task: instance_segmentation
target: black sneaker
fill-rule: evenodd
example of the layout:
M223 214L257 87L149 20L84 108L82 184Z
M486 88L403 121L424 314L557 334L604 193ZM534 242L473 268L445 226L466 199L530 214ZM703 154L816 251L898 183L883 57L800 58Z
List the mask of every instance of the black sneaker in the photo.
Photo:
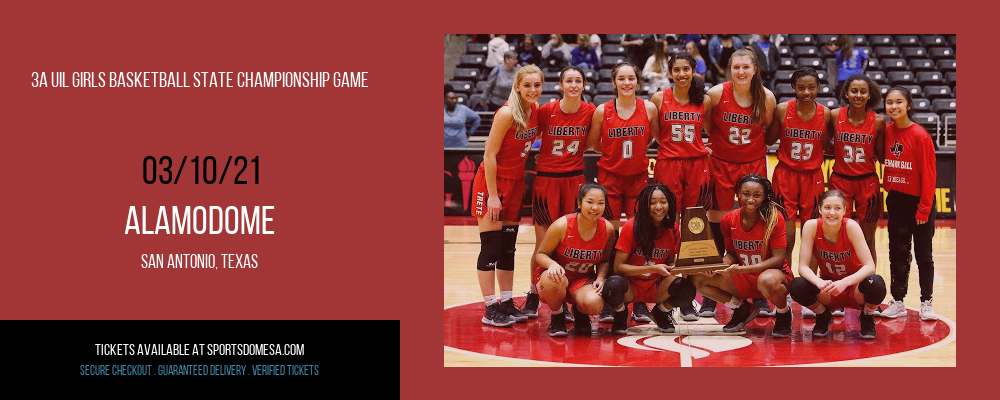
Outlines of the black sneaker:
M537 318L539 305L540 304L539 297L537 293L528 293L524 304L522 308L521 313L532 319Z
M611 330L612 334L618 335L622 335L627 334L627 329L628 313L627 309L614 313L614 319Z
M486 307L482 319L482 323L488 325L499 327L510 327L515 323L514 319L510 316L502 311L499 303L495 303Z
M600 323L612 323L614 320L614 310L606 304L600 313L599 320Z
M745 300L744 300L741 305L734 310L731 320L723 327L723 331L729 333L742 331L746 324L753 320L757 316L760 311L759 307Z
M565 314L561 313L557 314L553 314L551 317L550 324L548 329L548 333L550 337L563 337L567 336L567 330L566 325Z
M715 300L705 297L704 296L698 315L701 317L714 317L716 314L716 307L717 303Z
M759 308L759 312L757 317L761 318L774 316L775 311L771 309L769 304L767 300L762 298L755 298L752 303Z
M637 322L641 322L645 323L652 322L651 318L649 316L649 310L647 305L643 302L633 302L633 309L632 318Z
M572 311L575 320L574 325L574 333L581 335L591 335L592 330L591 323L589 315L585 314L578 310L577 306L573 306Z
M684 321L698 321L699 317L694 309L693 305L689 305L680 307L680 311L681 317Z
M792 314L789 308L789 311L782 313L776 313L774 325L772 331L772 337L785 338L789 337L791 329L792 318Z
M500 310L512 317L517 323L527 323L528 317L520 312L514 304L513 299L509 299L500 303Z
M575 319L573 315L570 310L570 305L569 307L568 303L564 303L563 306L564 314L566 322L575 322Z
M874 319L873 315L867 315L862 312L859 318L860 331L860 335L862 339L876 339L876 332Z
M653 307L652 313L652 317L660 331L664 333L674 333L675 331L674 323L672 313L668 311L664 311L660 309L659 305Z
M817 314L814 328L812 332L812 336L817 337L826 337L828 333L830 326L832 322L832 312L828 307L823 313Z

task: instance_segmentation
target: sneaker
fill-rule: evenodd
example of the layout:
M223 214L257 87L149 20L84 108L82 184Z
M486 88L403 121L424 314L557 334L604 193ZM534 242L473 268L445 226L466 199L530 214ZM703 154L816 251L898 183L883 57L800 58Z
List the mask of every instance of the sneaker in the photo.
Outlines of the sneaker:
M761 318L774 316L775 311L771 309L769 304L766 299L761 298L753 299L753 304L759 308L759 312L757 317Z
M859 317L860 333L860 337L863 339L876 339L876 332L874 318L872 315L867 315L862 312Z
M627 329L628 313L627 309L614 313L614 319L611 330L612 334L619 335L623 335L627 333Z
M880 317L885 318L895 318L907 315L907 311L902 301L892 300L894 301L890 301L889 306L879 314Z
M574 322L574 331L576 334L589 336L591 335L592 329L591 323L589 315L585 314L578 310L578 309L575 305L572 310L573 315L576 322Z
M509 315L503 312L501 309L500 303L494 303L486 307L482 321L483 324L498 327L510 327L515 323L514 319Z
M524 304L520 312L531 319L537 318L539 305L540 304L539 297L537 293L528 293Z
M807 319L815 319L817 314L810 309L804 306L802 306L802 318Z
M938 320L938 316L934 313L932 305L932 299L921 301L921 306L919 314L921 320L927 321L931 321Z
M605 305L600 314L599 319L599 323L613 323L614 319L614 315L615 311L609 306ZM626 307L627 310L627 304Z
M812 337L826 337L828 333L830 326L832 323L832 313L830 309L826 309L824 312L817 315L815 325L812 332Z
M558 314L553 314L551 317L550 324L548 329L548 333L550 337L566 337L568 332L566 326L565 313L560 313Z
M652 313L652 317L661 333L671 333L675 332L674 322L672 312L664 311L660 309L659 305L653 307Z
M567 322L575 322L575 320L574 315L571 313L569 304L564 302L563 307L564 312L563 313Z
M715 300L705 297L701 305L698 315L701 317L714 317L716 314L716 307L717 303Z
M528 316L521 313L514 304L513 299L509 299L500 303L500 310L512 317L517 323L524 323L528 320Z
M835 317L843 317L845 314L845 309L843 308L840 308L832 310L831 314Z
M785 338L789 337L791 329L792 318L792 314L789 309L786 313L776 313L774 325L772 331L772 337Z
M632 318L637 322L647 323L652 321L649 315L649 310L647 304L643 302L633 302L633 309Z
M699 317L694 309L693 305L689 305L680 307L680 312L681 318L685 321L698 321Z
M742 304L733 311L733 315L731 319L723 328L723 332L737 332L742 331L745 325L757 317L760 311L759 307L745 300L744 300Z

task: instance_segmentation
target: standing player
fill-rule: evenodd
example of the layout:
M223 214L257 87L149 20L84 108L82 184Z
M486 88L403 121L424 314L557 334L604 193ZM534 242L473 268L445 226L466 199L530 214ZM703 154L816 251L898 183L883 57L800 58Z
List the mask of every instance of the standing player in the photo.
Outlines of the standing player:
M477 266L479 283L483 294L486 307L481 323L494 326L509 327L515 322L526 322L527 318L518 311L512 300L515 243L522 199L525 191L524 172L526 157L537 134L536 101L542 93L543 74L537 67L530 65L519 69L507 103L496 111L486 146L484 157L473 183L473 193L475 200L473 215L477 217L481 241L481 250ZM501 302L496 302L494 281L498 281L501 291Z
M588 131L595 108L593 104L581 100L586 81L582 69L571 66L564 68L560 74L560 88L564 94L562 99L538 107L538 125L541 136L540 156L536 168L537 173L533 183L533 218L536 240L535 252L545 236L545 232L554 220L573 211L578 190L585 183L583 154L587 148ZM533 255L531 262L531 285L522 312L530 318L536 318L539 301L534 278L538 264Z
M932 140L924 128L912 121L912 99L908 90L900 87L894 87L886 95L885 112L893 122L886 128L885 145L885 167L883 175L888 213L888 224L892 299L887 310L881 312L880 316L890 318L905 316L906 310L902 301L906 294L910 265L909 257L912 242L919 271L920 298L921 304L919 315L922 320L938 320L932 309L933 284L934 280L932 249L932 241L935 231L936 209L934 201L936 181L936 160Z
M803 223L798 272L800 276L792 280L790 292L793 299L817 314L815 326L811 334L816 337L826 337L832 321L831 308L851 307L862 311L859 317L860 335L862 339L874 339L876 335L873 314L886 295L886 288L883 278L875 273L875 264L864 239L859 223L844 217L846 210L846 200L842 194L834 189L824 193L821 198L821 217ZM818 261L819 277L815 272L815 268L810 266L810 262L814 257Z
M554 337L566 335L565 318L562 308L565 301L573 302L574 329L578 334L589 335L591 331L589 315L600 313L604 303L601 294L609 267L609 257L614 245L615 228L602 215L606 206L606 191L600 184L588 183L579 188L577 203L578 212L560 217L549 227L536 255L540 267L535 272L539 296L552 310L548 334Z
M740 209L734 210L723 217L721 223L726 249L724 262L732 265L726 269L702 274L691 275L699 292L734 309L732 319L722 328L726 332L738 332L760 312L759 307L746 300L752 298L766 298L775 304L777 311L772 333L773 337L788 337L791 327L792 315L786 299L789 285L793 278L790 267L785 263L786 255L785 219L783 211L774 199L774 193L769 181L759 174L747 174L737 183Z
M689 53L683 52L672 56L668 61L668 71L675 87L665 89L652 95L650 102L657 106L660 126L658 153L654 171L654 180L667 186L677 200L677 208L671 208L676 215L688 207L702 207L709 208L711 204L711 193L709 189L709 154L702 140L702 127L707 131L711 130L711 119L706 117L712 114L712 103L710 97L705 96L704 82L695 76L695 60ZM693 321L699 319L691 304L680 306L682 319Z
M609 304L616 312L612 330L616 333L625 333L626 320L625 304L614 300L622 298L616 292L624 292L624 302L656 303L652 312L653 319L661 332L673 333L672 307L691 306L697 290L688 278L670 275L680 242L675 212L676 200L668 188L656 182L643 190L639 197L636 216L625 223L616 246L617 251L614 262L614 271L627 277L627 282L616 275L608 279L607 286Z
M852 210L857 212L857 221L862 229L871 254L876 254L874 248L874 236L883 207L879 181L875 168L875 155L883 153L885 126L885 119L873 111L881 100L880 87L865 74L856 74L847 79L844 83L840 101L849 106L832 110L830 121L834 133L833 146L834 161L833 172L829 180L830 188L838 191L844 195L847 203L847 214L851 215Z
M762 85L758 60L752 50L743 48L734 52L729 60L731 80L711 88L708 92L713 109L709 143L712 150L710 163L712 203L708 216L715 240L721 254L724 248L720 226L721 218L733 209L736 196L736 182L746 174L767 175L765 132L772 122L775 100L773 93ZM701 316L714 316L715 303L707 301L702 305ZM764 315L772 315L766 300L754 299Z

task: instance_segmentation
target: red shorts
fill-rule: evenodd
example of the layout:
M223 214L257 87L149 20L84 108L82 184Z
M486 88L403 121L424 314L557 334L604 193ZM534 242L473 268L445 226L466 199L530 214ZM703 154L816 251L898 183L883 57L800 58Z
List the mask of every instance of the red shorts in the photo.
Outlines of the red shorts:
M507 222L519 222L521 218L520 212L525 190L525 183L524 179L516 180L505 179L496 177L497 192L501 202L501 207L500 220ZM485 218L487 214L487 202L489 195L485 177L485 168L479 168L473 183L472 211L472 215L478 218Z
M709 189L710 176L709 171L709 156L689 158L658 159L654 168L654 181L664 184L673 192L677 200L677 211L682 211L686 208L699 206L707 208L711 205L711 193Z
M631 276L627 277L634 295L633 302L655 303L658 284L665 278L661 275L656 275L659 277L648 278L650 277L636 276Z
M785 208L789 220L793 220L797 216L801 223L819 217L819 207L818 201L819 197L824 191L824 177L821 169L810 171L796 171L779 162L774 171L771 180L777 202Z
M751 174L755 173L765 177L767 176L767 165L766 158L762 158L758 160L745 163L731 163L714 157L710 159L710 173L711 177L710 184L712 195L713 195L711 209L723 211L731 211L736 203L736 185L740 178L747 174Z
M575 204L579 189L585 182L585 178L582 172L577 176L559 177L542 176L540 171L532 183L533 200L532 205L532 214L535 224L547 227L558 218L575 210Z
M859 179L850 179L835 173L830 175L830 188L840 191L844 195L847 205L847 216L850 217L852 208L858 214L855 220L864 223L878 222L883 213L883 200L880 190L879 177L874 173Z
M843 292L836 296L831 296L830 302L824 306L831 309L848 308L860 309L865 305L862 303L858 303L854 297L854 295L857 289L857 285L852 285Z
M758 290L757 281L760 273L741 273L733 276L732 278L738 291L740 299L764 298L765 296ZM786 288L794 278L790 268L786 267L781 268L781 272L785 275Z
M608 200L606 209L604 214L604 218L612 222L620 220L621 213L624 212L627 218L632 218L634 215L635 203L637 198L641 192L649 183L648 174L644 173L630 176L623 176L600 169L598 171L598 182L606 188L608 192Z
M575 304L573 298L576 291L589 284L591 284L596 280L595 276L573 273L566 270L565 275L568 281L567 292L564 301L571 304ZM542 273L546 272L548 268L537 267L535 271L533 279L535 283L537 292L539 293L539 297L542 302L548 303L543 294L540 278Z

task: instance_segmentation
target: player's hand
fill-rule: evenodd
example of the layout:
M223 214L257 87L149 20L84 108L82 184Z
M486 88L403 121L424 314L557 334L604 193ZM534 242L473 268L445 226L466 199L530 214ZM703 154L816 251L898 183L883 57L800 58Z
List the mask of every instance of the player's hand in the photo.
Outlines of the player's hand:
M705 147L710 156L713 152L712 147L711 149L712 143L710 142L706 142Z
M673 268L674 267L663 264L657 264L651 267L654 269L653 273L654 272L660 275L665 276L670 275Z
M739 265L737 264L733 264L731 265L725 269L721 270L717 270L716 273L729 277L731 277L741 272L738 271Z
M848 286L843 280L839 280L833 282L825 288L825 291L832 296L836 296L842 293L847 290Z
M928 222L928 220L921 220L919 218L915 220L918 225L922 225Z
M821 292L825 291L832 283L832 281L828 280L819 280L821 281L817 284L814 282L815 285L819 288Z
M546 273L548 274L549 278L555 282L559 282L565 278L565 272L564 268L556 264L548 268Z
M605 282L605 278L598 278L593 282L593 286L596 292L599 294L601 293Z
M500 220L501 211L502 205L500 200L498 196L490 196L487 201L487 213L489 217L490 221L495 222Z

